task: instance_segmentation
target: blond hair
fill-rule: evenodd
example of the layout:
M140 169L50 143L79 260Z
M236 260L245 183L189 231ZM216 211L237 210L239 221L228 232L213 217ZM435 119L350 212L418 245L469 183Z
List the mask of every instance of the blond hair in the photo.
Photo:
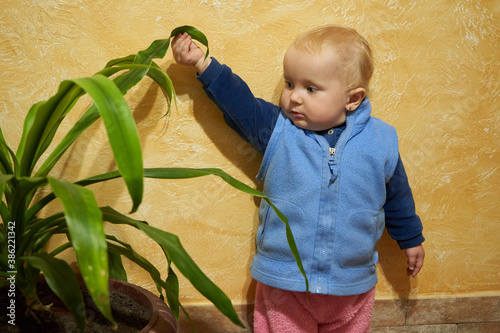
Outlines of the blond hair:
M340 62L338 69L338 78L347 86L345 90L361 87L368 91L369 82L372 76L374 66L370 47L367 41L358 33L352 28L334 25L329 25L316 28L300 35L296 38L292 44L297 50L309 52L315 54L319 54L328 49L332 49Z

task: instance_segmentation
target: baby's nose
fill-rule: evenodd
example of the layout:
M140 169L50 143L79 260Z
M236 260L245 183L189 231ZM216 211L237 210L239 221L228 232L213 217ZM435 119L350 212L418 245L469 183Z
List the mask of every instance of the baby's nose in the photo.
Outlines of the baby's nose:
M302 103L302 99L300 95L299 91L295 90L293 90L290 95L290 101L291 101L295 103L300 104Z

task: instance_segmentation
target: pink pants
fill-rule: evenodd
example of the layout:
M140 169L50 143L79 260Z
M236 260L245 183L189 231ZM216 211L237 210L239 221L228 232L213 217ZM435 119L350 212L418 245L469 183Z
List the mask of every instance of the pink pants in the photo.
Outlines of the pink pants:
M306 293L288 291L275 288L257 282L254 316L254 333L320 333L324 332L349 333L366 333L370 331L374 300L375 288L363 294L350 296L339 296L316 294L309 294L307 299Z

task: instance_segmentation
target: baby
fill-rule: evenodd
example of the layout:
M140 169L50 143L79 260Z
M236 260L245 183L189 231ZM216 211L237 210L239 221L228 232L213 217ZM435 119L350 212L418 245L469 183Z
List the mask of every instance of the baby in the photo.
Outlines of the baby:
M298 36L285 53L283 67L285 84L279 106L254 97L247 85L225 65L221 65L215 58L205 58L204 52L194 44L188 34L178 35L172 42L173 58L180 64L194 67L207 95L222 111L227 124L264 155L257 179L265 184L263 191L289 220L310 286L308 295L305 283L287 243L284 225L263 200L259 209L259 226L257 232L257 249L251 265L251 275L257 282L254 317L254 332L369 332L374 301L378 255L374 248L385 227L408 257L408 275L416 277L424 263L422 224L416 213L413 197L399 153L397 133L393 127L371 116L371 106L367 94L373 67L371 50L366 40L353 29L340 26L323 26Z

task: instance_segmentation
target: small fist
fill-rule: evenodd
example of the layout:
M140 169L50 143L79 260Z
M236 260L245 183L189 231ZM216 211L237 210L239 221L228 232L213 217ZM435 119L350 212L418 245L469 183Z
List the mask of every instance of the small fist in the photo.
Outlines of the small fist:
M186 33L177 35L172 41L171 44L174 58L176 62L182 65L194 66L197 70L200 75L208 66L211 61L210 58L205 59L205 53L193 42L191 37Z

